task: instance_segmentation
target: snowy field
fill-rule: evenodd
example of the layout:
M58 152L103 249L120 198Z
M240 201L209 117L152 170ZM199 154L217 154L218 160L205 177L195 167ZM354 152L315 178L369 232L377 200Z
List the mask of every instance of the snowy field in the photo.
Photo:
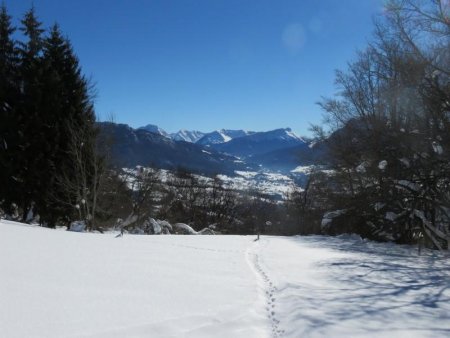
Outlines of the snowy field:
M152 236L127 235L116 239L114 234L84 234L53 230L0 221L0 337L259 337L450 337L450 258L443 253L427 252L418 257L416 248L364 242L357 238L295 237L263 237L258 243L250 236Z

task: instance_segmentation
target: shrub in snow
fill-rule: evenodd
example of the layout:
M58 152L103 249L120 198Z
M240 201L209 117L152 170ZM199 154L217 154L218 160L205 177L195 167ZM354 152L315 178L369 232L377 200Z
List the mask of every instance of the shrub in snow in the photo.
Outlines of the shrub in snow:
M140 235L144 235L146 234L144 230L140 228L135 228L131 230L130 231L131 234Z
M18 204L12 203L10 209L11 214L5 213L4 216L6 220L16 221L18 221L20 220L19 209L17 205Z
M356 168L356 172L361 173L366 173L367 170L366 169L369 165L370 164L366 161L362 162L364 163L359 164Z
M325 213L323 216L322 220L321 225L322 230L326 231L332 225L333 219L338 217L346 213L347 210L343 209L344 210L337 210Z
M442 146L438 143L437 142L433 142L432 144L433 150L436 154L441 155L443 154L443 150Z
M165 233L171 233L173 229L171 224L168 222L164 220L156 220L156 221L160 226L162 228L162 232Z
M174 233L179 234L197 234L197 233L193 228L186 224L182 223L176 223L173 225L173 229Z
M34 206L32 205L28 210L27 215L25 221L25 223L32 223L32 222L34 218Z
M324 214L322 219L321 226L321 230L323 234L330 235L351 234L355 234L364 238L373 238L372 234L373 230L365 221L361 210L355 209L342 209L340 210L335 210Z
M212 229L208 228L205 228L201 230L196 234L201 235L215 235L215 233Z
M152 218L149 218L149 221L152 233L155 234L160 234L162 233L162 229L159 223Z
M69 227L69 231L78 232L84 232L86 228L86 225L84 221L75 221L71 223Z

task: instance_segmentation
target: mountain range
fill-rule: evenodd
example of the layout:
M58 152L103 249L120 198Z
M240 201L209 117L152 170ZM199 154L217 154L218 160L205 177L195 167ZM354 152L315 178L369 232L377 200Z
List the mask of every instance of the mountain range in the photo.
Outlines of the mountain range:
M255 132L240 130L233 130L223 129L217 130L207 133L202 132L198 131L191 131L182 129L177 132L173 133L169 133L157 126L152 124L147 125L139 128L138 129L147 131L158 134L165 137L169 138L175 141L183 141L193 143L197 143L203 145L208 145L224 143L236 138L237 138L253 134Z
M309 146L309 142L298 136L289 128L282 128L264 132L222 129L207 133L196 131L181 130L171 134L155 125L150 124L134 130L129 125L99 122L100 136L112 140L112 160L117 166L128 167L139 165L152 166L167 169L175 169L181 167L196 172L207 174L225 173L223 174L233 175L235 171L257 171L262 169L274 170L287 173L299 165L311 163L313 149Z

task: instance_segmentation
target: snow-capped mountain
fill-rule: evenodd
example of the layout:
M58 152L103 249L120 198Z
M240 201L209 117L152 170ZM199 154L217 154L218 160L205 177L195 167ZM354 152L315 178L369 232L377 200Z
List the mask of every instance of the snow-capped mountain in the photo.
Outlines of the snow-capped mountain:
M289 128L282 128L264 132L253 132L249 131L220 129L209 133L182 129L177 132L169 134L161 128L155 125L150 124L137 130L130 128L129 132L122 131L117 153L119 161L122 165L146 164L153 161L156 166L163 168L170 168L178 166L183 166L193 170L206 172L212 170L217 173L228 172L240 166L258 167L262 169L273 170L287 173L299 165L308 165L317 161L317 157L322 157L323 151L310 148L310 141L305 140L297 135ZM125 142L125 134L131 139L136 138L139 142ZM146 131L149 135L140 133L138 131Z
M198 131L191 131L183 129L182 129L175 133L171 133L170 136L173 140L178 141L183 141L193 143L195 143L205 135L205 133Z
M148 125L138 128L139 129L141 129L154 133L167 137L172 137L166 131L157 126L152 124L148 124Z
M230 130L223 129L217 130L206 134L195 143L202 145L212 145L225 143L237 138L238 138L253 134L255 132L251 132L242 130Z
M221 173L232 174L237 170L254 170L255 166L249 165L232 156L217 152L212 149L206 150L203 146L192 143L175 141L158 133L153 132L142 128L134 129L124 124L117 124L105 122L99 122L98 125L100 132L100 141L104 138L109 139L114 139L111 151L111 161L119 167L133 167L137 165L150 166L157 168L168 169L184 168L190 171L207 174L212 174Z
M225 143L215 144L210 145L212 148L218 151L227 153L236 156L248 158L257 155L271 152L279 149L303 146L307 147L307 142L297 135L289 128L285 128L264 132L258 132L233 139Z

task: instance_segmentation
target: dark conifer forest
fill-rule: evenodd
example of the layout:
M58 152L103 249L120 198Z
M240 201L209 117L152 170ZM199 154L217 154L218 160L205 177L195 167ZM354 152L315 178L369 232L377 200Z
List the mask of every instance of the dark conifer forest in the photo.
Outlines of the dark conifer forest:
M0 199L2 208L8 213L21 212L20 218L25 222L35 214L39 214L41 222L53 227L59 219L72 218L74 213L74 205L93 205L93 192L97 183L96 171L100 165L94 153L96 135L92 91L89 82L82 73L77 57L69 41L56 24L46 32L32 7L24 16L19 28L13 27L5 5L0 12L0 97L1 106L0 124L2 139L0 150L0 178L1 182ZM14 40L13 35L18 29L23 40Z

